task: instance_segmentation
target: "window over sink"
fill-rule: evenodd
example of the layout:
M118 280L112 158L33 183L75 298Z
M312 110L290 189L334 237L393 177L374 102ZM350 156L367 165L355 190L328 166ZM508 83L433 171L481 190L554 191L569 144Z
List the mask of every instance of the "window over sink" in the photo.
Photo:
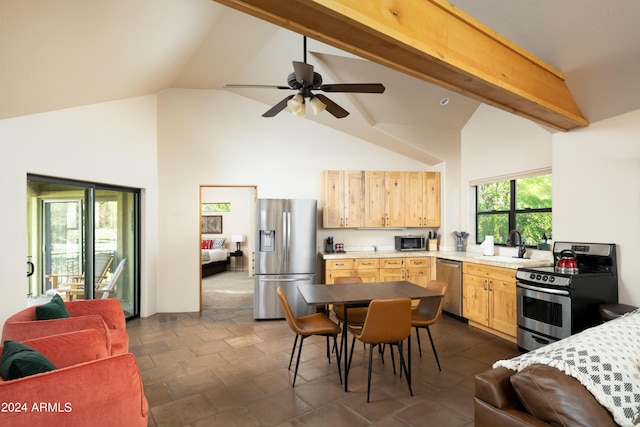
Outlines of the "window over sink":
M487 235L493 235L495 244L506 245L510 230L517 229L521 232L526 246L533 247L545 237L552 239L552 177L551 172L539 175L483 183L475 185L476 193L476 243L481 244Z

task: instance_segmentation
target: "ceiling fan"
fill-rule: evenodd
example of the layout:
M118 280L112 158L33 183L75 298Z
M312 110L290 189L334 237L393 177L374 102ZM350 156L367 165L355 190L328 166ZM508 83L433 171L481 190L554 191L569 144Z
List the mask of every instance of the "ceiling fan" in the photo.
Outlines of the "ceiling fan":
M297 116L304 116L306 112L306 105L307 99L316 115L325 109L337 118L344 118L350 113L323 94L316 94L311 91L354 93L383 93L386 89L381 83L323 84L321 74L314 72L314 66L307 63L307 39L304 35L303 42L304 62L293 61L294 72L290 74L287 79L288 86L227 84L224 88L267 88L298 91L297 93L286 97L263 114L262 117L273 117L287 107Z

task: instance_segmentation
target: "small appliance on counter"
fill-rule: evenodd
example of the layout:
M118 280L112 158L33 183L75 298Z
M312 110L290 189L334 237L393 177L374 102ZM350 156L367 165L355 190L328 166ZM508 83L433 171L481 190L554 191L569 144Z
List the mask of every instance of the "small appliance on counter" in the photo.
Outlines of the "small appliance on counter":
M403 236L395 236L395 250L402 251L422 251L426 250L426 237L423 235L407 235Z
M335 246L335 253L346 253L344 249L344 244L342 243L336 243Z
M334 253L334 248L333 237L330 236L326 238L325 243L325 253Z

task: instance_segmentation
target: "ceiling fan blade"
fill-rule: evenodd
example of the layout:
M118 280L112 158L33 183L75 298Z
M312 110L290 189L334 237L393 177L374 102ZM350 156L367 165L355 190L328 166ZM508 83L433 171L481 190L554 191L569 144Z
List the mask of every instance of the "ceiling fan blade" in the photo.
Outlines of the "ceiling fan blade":
M263 85L241 84L226 84L222 87L225 88L259 88L280 89L284 89L291 90L291 87L287 86L271 85Z
M296 79L299 83L306 83L310 85L313 83L313 78L314 74L313 73L314 67L306 63L297 61L293 61L293 65L295 73Z
M281 111L287 107L287 101L288 101L296 95L290 95L275 105L270 109L263 114L262 117L273 117Z
M383 84L377 83L356 83L354 84L325 84L319 87L319 89L325 92L341 92L364 93L382 93L386 90Z
M343 118L349 115L349 112L344 109L337 104L333 101L324 95L320 94L314 94L314 96L321 100L326 106L326 111L327 111L337 118Z

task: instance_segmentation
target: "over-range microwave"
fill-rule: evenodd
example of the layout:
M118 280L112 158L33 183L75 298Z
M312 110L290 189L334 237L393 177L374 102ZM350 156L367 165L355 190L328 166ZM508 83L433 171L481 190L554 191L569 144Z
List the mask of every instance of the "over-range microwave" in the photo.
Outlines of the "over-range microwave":
M426 250L426 239L424 235L407 235L403 236L395 236L395 249L399 251L417 251Z

